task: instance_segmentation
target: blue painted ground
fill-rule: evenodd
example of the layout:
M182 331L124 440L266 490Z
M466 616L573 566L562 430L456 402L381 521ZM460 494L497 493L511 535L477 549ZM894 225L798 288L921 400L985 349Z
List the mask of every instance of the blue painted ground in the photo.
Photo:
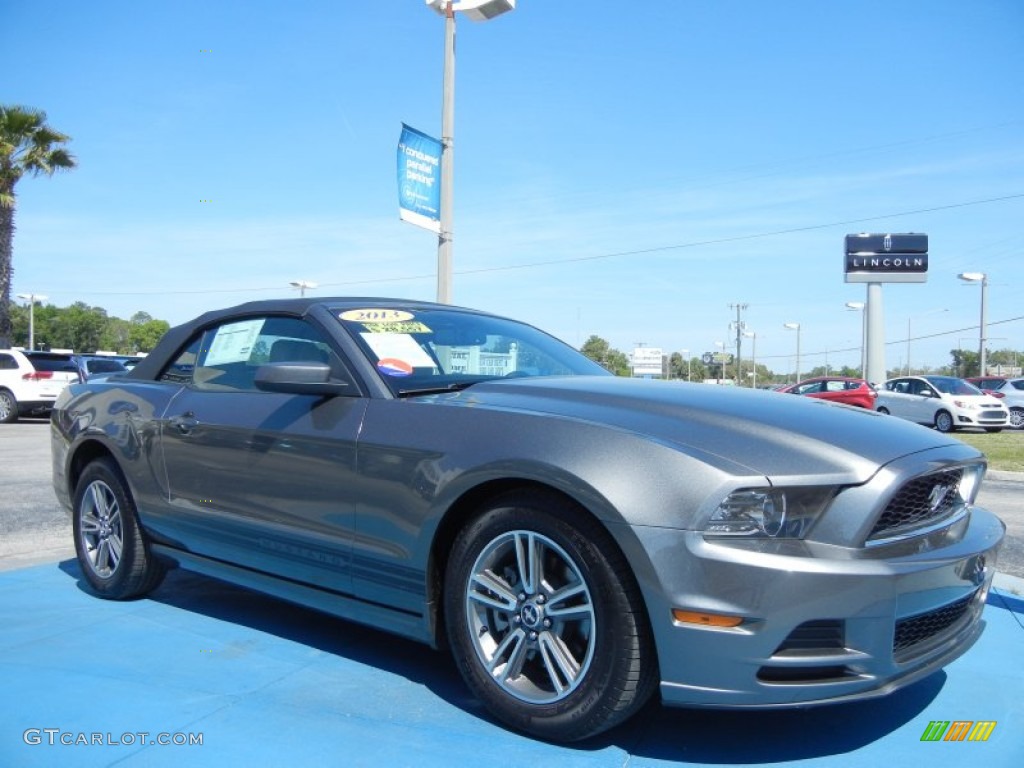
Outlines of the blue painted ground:
M652 706L632 722L592 742L570 747L555 746L516 735L491 722L466 692L449 658L422 646L180 571L172 573L152 598L126 603L102 601L83 592L76 563L69 561L0 573L0 766L389 766L547 766L780 765L800 763L821 767L899 765L1010 767L1024 766L1024 600L1001 588L992 592L986 612L987 629L975 649L940 673L880 701L808 710L753 713L676 710ZM988 742L921 742L930 721L996 721ZM152 743L187 740L190 734L202 738L202 745Z

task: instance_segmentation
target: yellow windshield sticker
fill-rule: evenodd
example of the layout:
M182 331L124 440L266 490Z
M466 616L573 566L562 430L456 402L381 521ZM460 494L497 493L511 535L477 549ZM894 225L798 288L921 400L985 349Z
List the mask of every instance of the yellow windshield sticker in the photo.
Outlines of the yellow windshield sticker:
M381 323L400 322L412 320L414 315L409 312L401 310L381 308L367 308L361 309L348 310L340 314L341 321L364 323Z

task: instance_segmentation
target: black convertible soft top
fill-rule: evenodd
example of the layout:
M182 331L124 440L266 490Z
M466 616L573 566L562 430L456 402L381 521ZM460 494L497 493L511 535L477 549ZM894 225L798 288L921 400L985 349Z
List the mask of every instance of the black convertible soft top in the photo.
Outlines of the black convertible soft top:
M166 332L154 349L124 377L139 380L156 380L166 365L196 331L208 325L214 324L228 317L264 314L280 314L301 317L307 315L313 307L396 307L408 309L420 309L446 307L453 309L457 308L431 302L415 300L377 297L313 297L307 298L273 299L253 301L222 309L209 311L186 323L173 327ZM476 311L458 307L464 311Z

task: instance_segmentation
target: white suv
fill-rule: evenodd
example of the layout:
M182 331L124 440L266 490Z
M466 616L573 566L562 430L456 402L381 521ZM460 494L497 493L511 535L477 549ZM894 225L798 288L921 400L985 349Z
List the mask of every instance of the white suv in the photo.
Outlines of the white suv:
M43 416L49 413L57 397L66 385L81 380L71 355L67 354L43 352L27 352L20 350L0 350L0 423L14 422L21 416L39 415Z

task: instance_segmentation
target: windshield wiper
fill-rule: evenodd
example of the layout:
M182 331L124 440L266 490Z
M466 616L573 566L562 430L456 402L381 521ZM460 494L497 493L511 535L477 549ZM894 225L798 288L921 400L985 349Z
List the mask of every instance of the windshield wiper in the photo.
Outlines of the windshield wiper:
M447 393L461 391L480 382L482 380L467 381L453 382L443 386L430 387L413 389L400 389L397 394L401 397Z

